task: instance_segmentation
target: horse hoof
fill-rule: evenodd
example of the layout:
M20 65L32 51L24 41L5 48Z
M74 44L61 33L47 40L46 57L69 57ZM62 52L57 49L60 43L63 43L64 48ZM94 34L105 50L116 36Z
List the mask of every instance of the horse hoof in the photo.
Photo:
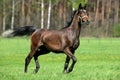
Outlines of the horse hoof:
M68 70L64 70L63 73L69 73L69 71Z
M27 71L24 71L24 73L27 73Z
M33 72L33 74L37 74L35 73L39 72L35 69Z
M23 72L26 74L27 74L27 72Z

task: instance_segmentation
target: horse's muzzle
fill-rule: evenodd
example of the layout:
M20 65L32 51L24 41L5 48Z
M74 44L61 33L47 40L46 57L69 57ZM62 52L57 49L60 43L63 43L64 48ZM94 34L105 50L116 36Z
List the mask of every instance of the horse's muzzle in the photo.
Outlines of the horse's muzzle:
M87 26L90 22L88 19L86 22Z
M91 22L88 20L84 20L86 21L82 21L82 24L87 24L87 25Z

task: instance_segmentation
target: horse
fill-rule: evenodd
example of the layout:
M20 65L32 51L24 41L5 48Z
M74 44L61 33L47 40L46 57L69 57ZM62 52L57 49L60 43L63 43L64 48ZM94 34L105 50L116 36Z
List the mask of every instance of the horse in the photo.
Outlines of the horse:
M38 56L52 52L58 53L62 53L66 54L66 58L64 66L64 68L63 72L65 73L69 73L73 71L74 66L77 61L76 57L74 55L75 51L79 46L80 42L79 40L81 28L82 23L89 23L89 18L86 11L86 4L83 8L80 2L78 9L75 12L71 21L68 26L65 27L59 30L42 29L39 29L34 32L31 37L31 47L30 52L26 58L25 61L25 65L24 72L27 73L27 69L30 62L33 57L34 57L35 62L36 66L35 71L34 69L34 73L37 73L40 67L39 61L38 60ZM72 63L70 67L68 68L70 60L71 58L72 62Z

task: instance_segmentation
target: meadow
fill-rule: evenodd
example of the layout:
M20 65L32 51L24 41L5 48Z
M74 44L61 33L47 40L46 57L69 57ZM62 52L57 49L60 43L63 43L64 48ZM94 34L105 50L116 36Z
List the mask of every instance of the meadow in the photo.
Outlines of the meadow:
M30 42L29 37L17 37L15 38L8 38L10 39L4 38L0 38L0 80L120 80L120 38L81 38L81 40L80 47L76 50L75 55L77 58L77 62L74 68L73 72L72 72L69 74L62 73L65 59L67 57L63 54L56 54L52 53L45 55L39 56L39 60L41 67L38 73L37 74L33 74L33 69L34 71L35 65L34 60L32 59L30 64L29 65L27 74L24 73L24 63L25 59L29 52L30 46Z

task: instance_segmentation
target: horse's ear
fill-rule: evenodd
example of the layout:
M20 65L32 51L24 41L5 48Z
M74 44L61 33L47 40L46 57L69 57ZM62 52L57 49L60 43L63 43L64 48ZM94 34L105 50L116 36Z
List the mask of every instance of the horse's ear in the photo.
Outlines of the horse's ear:
M80 2L78 9L78 10L82 8L82 4Z
M86 9L87 5L88 4L85 4L84 9Z

